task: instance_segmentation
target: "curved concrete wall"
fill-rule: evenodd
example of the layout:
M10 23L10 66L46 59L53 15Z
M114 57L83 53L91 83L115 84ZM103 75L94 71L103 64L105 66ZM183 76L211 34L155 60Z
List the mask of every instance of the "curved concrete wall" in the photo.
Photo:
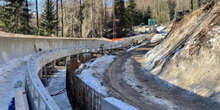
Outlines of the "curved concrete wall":
M101 45L101 43L107 44L111 43L110 40L104 39L88 39L82 38L84 39L70 38L61 38L49 37L35 36L16 34L12 34L8 33L0 32L0 64L2 64L6 62L11 59L24 56L35 53L40 49L42 49L42 51L44 51L56 48L77 48L82 46L82 44L89 44L89 46L96 45Z
M31 109L36 110L60 110L60 109L44 87L38 76L39 71L43 68L44 65L56 59L68 56L86 52L98 52L101 48L105 50L108 49L114 49L119 48L126 47L134 43L139 43L146 39L145 35L128 38L116 42L112 42L106 39L74 39L62 38L46 37L34 36L15 34L0 32L0 64L6 62L11 59L28 55L33 54L28 64L28 71L25 76L25 89L27 93L30 103ZM37 51L41 48L41 52Z

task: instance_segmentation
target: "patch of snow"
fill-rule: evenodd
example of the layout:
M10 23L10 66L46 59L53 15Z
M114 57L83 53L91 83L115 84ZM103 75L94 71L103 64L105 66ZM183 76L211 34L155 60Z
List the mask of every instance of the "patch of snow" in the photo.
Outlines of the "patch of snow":
M180 107L174 104L168 100L163 99L155 97L156 96L147 96L148 99L155 103L166 106L168 110L176 110L176 109Z
M67 71L63 70L61 71L60 71L54 74L54 77L51 77L51 81L50 81L48 86L46 87L49 93L52 95L54 95L54 96L52 96L53 98L58 105L62 110L72 110L72 108L68 99L68 97L66 91L66 84L65 86L66 78L66 72ZM59 93L60 91L61 93L59 94L56 93ZM57 95L55 95L53 94L56 94L57 94Z
M208 32L208 35L216 37L217 36L220 34L220 26L215 26L212 30Z
M142 46L146 44L144 43L136 46L133 46L126 51L129 52L133 50Z
M216 38L212 38L207 42L210 42L212 46L213 47L216 41Z
M136 86L138 85L140 85L142 84L138 81L133 73L134 73L134 67L133 67L131 59L128 59L123 67L125 68L125 71L121 74L125 77L122 78L126 83L139 92L143 92L144 91L140 89Z
M6 63L0 65L0 75L5 74L3 73L7 73L6 72L18 67L19 65L20 67L22 63L28 61L30 59L31 55L23 57L19 58L16 58L6 62Z
M85 83L98 92L104 95L104 96L108 96L108 89L103 85L101 80L99 79L104 77L104 73L106 69L107 68L108 68L110 64L111 64L115 57L116 56L106 55L105 55L101 57L96 59L95 61L86 63L83 65L87 67L86 68L82 70L81 74L77 75L80 79L84 81L84 83ZM85 67L81 66L80 66L81 69ZM79 70L80 69L76 70L79 71Z
M23 85L23 81L25 72L27 72L27 67L26 63L30 57L31 56L27 56L25 57L17 58L9 61L5 64L0 65L0 99L0 110L7 110L10 102L14 96L14 94L15 90Z
M175 104L168 100L156 97L153 92L148 91L148 88L140 86L142 85L140 81L137 79L136 78L134 74L133 75L134 71L134 66L133 68L132 63L130 59L128 59L127 62L126 62L124 67L126 68L124 72L122 73L124 77L123 78L124 81L138 92L143 96L143 100L149 101L154 103L159 104L164 106L170 110L175 110L175 108L179 108L179 106L175 105ZM166 84L170 87L173 87L173 85L168 83ZM158 77L153 77L156 79L154 80L159 80Z
M133 106L129 105L125 103L120 100L117 99L113 97L108 97L104 99L106 101L111 104L115 106L120 110L138 110Z
M213 29L213 30L219 33L220 33L220 26L218 26Z
M158 42L159 41L165 38L166 37L161 34L155 34L150 41L152 43Z
M164 31L166 27L162 26L159 26L155 29L159 32L160 32Z

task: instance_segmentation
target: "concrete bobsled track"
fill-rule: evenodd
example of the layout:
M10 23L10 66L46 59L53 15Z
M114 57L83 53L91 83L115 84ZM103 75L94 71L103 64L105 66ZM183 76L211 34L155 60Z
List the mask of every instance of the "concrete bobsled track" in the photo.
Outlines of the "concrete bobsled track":
M28 61L27 66L27 72L25 72L25 89L27 93L28 99L31 109L36 110L60 110L60 109L44 87L38 75L39 71L48 63L52 62L52 61L60 58L87 52L96 52L102 49L106 50L107 49L114 49L119 48L126 47L134 43L139 43L146 39L145 35L138 36L124 39L119 41L113 42L109 40L105 39L77 39L64 38L46 37L34 36L14 34L0 32L0 64L3 65L9 61L16 58L27 56L32 56Z
M39 52L40 51L44 51L57 48L78 48L82 46L90 46L88 47L96 46L102 44L109 44L110 42L110 40L104 39L84 39L86 38L78 39L61 38L53 37L46 37L34 36L26 35L12 34L1 32L0 33L0 64L4 63L11 59L26 56L35 53Z

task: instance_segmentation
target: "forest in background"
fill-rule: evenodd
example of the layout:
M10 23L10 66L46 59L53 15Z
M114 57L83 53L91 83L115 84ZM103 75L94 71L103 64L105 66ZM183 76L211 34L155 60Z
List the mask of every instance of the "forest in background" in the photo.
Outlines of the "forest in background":
M120 0L44 0L42 10L39 10L39 0L32 0L32 3L28 0L0 0L0 30L3 31L15 33L28 34L47 36L70 37L81 37L85 38L90 37L100 37L104 36L109 38L116 37L123 37L132 32L134 26L148 25L148 18L155 19L157 24L167 24L179 16L178 12L184 15L191 12L211 0L126 0L128 1Z

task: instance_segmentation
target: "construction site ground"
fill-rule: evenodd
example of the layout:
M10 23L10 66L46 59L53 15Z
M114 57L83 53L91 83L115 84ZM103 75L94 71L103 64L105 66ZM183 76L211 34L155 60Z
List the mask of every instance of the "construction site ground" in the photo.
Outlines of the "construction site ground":
M146 71L142 65L144 63L143 56L153 47L148 45L140 47L129 52L125 52L118 55L107 70L106 69L106 74L105 81L104 85L109 87L112 95L136 107L141 110L219 110L220 106L218 103L214 102L207 98L200 96L188 91L173 85L165 81L160 79L156 76L152 74L148 71Z

